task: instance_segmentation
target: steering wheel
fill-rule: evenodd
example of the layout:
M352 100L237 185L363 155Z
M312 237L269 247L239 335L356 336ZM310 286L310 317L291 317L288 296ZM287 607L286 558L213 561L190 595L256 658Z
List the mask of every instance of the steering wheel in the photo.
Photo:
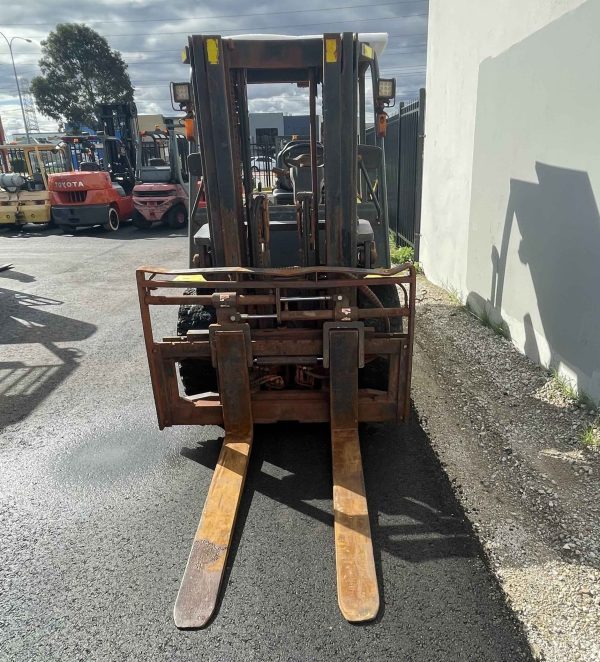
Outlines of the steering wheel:
M310 154L310 143L306 141L295 143L291 143L286 146L279 155L284 164L289 168L296 167L310 167L311 163ZM323 145L317 142L317 166L323 165Z

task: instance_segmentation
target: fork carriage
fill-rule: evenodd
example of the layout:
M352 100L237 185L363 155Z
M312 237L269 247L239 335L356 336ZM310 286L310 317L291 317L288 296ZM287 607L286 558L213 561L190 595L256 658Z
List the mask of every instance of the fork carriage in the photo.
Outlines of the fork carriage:
M235 269L167 270L144 267L137 270L138 288L144 333L159 424L160 428L176 425L210 424L223 425L223 399L219 394L209 393L188 397L180 394L176 370L176 363L192 359L207 361L216 369L218 361L215 349L217 335L227 339L242 334L246 361L234 368L237 372L248 369L252 418L255 423L269 423L283 420L313 422L329 422L329 381L327 377L332 355L331 333L349 330L358 343L356 358L340 355L341 369L362 368L377 357L386 358L389 366L386 389L357 388L357 421L405 421L409 411L409 392L414 316L414 266L405 265L395 269L371 270L322 267L290 269ZM149 307L191 305L214 306L218 322L205 330L193 330L186 335L154 340ZM359 308L350 301L358 288L371 287L375 284L398 286L402 294L400 307ZM290 372L290 366L296 370L282 390L256 387L261 377L270 374ZM402 318L402 331L380 332L364 322ZM312 385L310 379L297 384L296 374L310 376L317 368L320 373ZM184 295L179 291L194 288L198 294Z

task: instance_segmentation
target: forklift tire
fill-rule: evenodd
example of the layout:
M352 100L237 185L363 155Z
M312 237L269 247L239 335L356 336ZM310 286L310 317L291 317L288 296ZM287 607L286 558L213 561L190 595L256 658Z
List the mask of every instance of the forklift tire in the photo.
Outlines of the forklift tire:
M119 229L120 221L118 211L114 207L110 207L108 211L108 217L107 222L102 225L105 230L111 232L115 232Z
M367 363L359 372L359 388L365 388L381 390L387 390L388 382L389 362L387 358L378 357ZM369 287L383 306L396 308L401 307L398 291L396 285L373 285ZM384 318L364 319L365 327L369 326L374 327L376 332L387 332ZM359 289L358 294L358 308L374 308L375 304ZM390 332L402 332L402 317L390 317Z
M209 391L218 392L217 373L210 360L189 359L179 362L179 373L185 395L191 396ZM177 328L177 336L186 335L189 330L200 330L207 329L212 324L216 322L216 314L214 308L210 306L194 305L182 305L179 309ZM184 295L192 295L198 292L194 289L185 290Z
M141 230L149 230L152 226L152 222L147 219L138 211L133 211L132 222L135 227Z
M169 227L176 229L185 227L187 224L187 213L186 209L184 205L176 205L171 208L167 214L166 222Z

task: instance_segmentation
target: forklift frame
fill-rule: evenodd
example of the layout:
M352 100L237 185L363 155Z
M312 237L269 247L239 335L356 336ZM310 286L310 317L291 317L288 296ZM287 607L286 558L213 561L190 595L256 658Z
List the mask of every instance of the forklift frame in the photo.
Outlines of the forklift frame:
M391 99L379 96L377 60L374 49L351 32L304 38L222 38L216 35L191 35L184 60L192 65L192 101L202 168L197 168L198 154L189 156L190 184L203 171L210 241L208 249L193 262L201 268L173 270L147 266L137 269L137 283L144 336L159 426L202 424L224 425L225 437L174 608L174 621L179 628L204 627L214 614L253 442L253 424L284 420L331 423L334 526L339 610L351 623L372 620L379 611L379 598L358 435L359 421L406 421L410 413L410 385L415 316L416 273L412 263L390 269L386 193L371 234L363 234L362 259L358 248L359 224L357 194L364 184L372 196L374 190L362 161L368 151L357 149L365 134L365 73L373 73L373 101L377 126L385 126L384 107ZM286 208L298 237L298 266L273 267L270 248L271 222L266 196L253 193L250 148L247 84L293 82L309 90L310 124L309 154L297 167L310 166L311 189L297 192L296 208ZM205 328L188 329L185 335L155 340L151 312L153 306L205 306L214 309L216 320ZM191 359L213 364L219 391L186 396L179 393L176 364ZM323 133L325 194L324 253L319 250L320 236L316 101L317 84L323 83ZM373 361L386 361L387 383L379 388L361 388L361 376ZM391 287L398 305L387 305L374 293ZM378 268L371 268L373 261L365 236L373 237ZM359 292L372 304L359 306ZM270 383L279 391L260 387Z

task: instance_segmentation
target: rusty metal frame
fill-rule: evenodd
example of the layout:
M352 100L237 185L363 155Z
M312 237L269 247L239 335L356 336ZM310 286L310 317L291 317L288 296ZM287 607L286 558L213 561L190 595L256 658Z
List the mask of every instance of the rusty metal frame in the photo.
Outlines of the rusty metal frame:
M410 263L393 269L364 269L327 266L283 269L231 267L180 270L140 267L136 274L143 329L159 426L206 424L224 425L223 410L219 394L205 394L189 397L180 394L176 368L178 362L188 359L211 359L213 351L210 333L202 332L155 340L150 312L153 306L199 304L216 306L217 322L210 330L246 330L248 359L254 364L307 365L323 362L324 350L323 322L334 322L335 331L345 326L356 329L357 322L378 318L402 317L403 331L383 333L367 326L362 341L366 362L378 356L389 358L388 390L358 389L358 421L402 421L408 418L410 407L410 390L415 304L415 269ZM330 418L328 383L325 379L322 389L306 390L295 388L278 391L257 390L251 394L252 417L256 423L268 423L283 420L300 420L304 422L328 422ZM397 284L401 298L401 308L359 308L351 304L357 289L382 284ZM301 298L303 303L299 310L290 310L288 300ZM175 291L193 288L200 294L184 296ZM293 328L299 323L308 323L306 328ZM273 328L265 328L265 320Z

